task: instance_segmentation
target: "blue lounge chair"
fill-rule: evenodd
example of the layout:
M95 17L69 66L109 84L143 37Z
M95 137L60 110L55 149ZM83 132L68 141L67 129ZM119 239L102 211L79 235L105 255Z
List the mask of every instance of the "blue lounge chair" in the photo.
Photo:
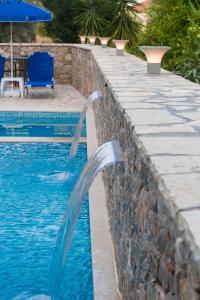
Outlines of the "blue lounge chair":
M29 56L27 64L28 68L28 79L25 83L25 87L28 93L28 88L47 87L54 89L55 82L54 81L54 59L52 55L47 52L35 52Z
M5 62L5 57L2 55L0 55L0 82L1 80L4 76Z

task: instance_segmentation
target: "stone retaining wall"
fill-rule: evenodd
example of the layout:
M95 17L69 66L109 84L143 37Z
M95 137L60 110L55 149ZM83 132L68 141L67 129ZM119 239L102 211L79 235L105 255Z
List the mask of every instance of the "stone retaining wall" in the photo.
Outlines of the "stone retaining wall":
M161 76L146 76L146 63L132 56L116 57L114 49L101 49L100 47L74 46L72 50L72 85L81 91L86 96L95 89L103 90L104 98L103 102L95 105L95 114L99 145L113 138L117 138L125 153L126 161L125 168L119 166L111 168L104 173L104 179L107 197L107 204L119 280L119 288L123 298L129 300L146 299L150 300L167 299L195 300L200 299L200 236L199 232L200 212L199 187L200 173L200 152L199 119L200 87L175 75L164 71Z
M14 50L14 56L24 56L29 55L33 52L38 51L46 51L51 53L54 55L55 63L54 67L55 73L55 77L56 83L61 84L70 84L71 82L71 48L69 44L26 44L22 43L24 44L14 44L13 48ZM0 44L0 49L1 51L2 49L5 54L10 55L10 48L9 44ZM9 59L7 62L6 69L10 69Z

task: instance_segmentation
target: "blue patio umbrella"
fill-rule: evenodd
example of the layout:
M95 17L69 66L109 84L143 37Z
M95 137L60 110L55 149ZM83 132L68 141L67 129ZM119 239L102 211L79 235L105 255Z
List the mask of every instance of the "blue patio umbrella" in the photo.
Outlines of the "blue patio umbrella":
M52 14L48 11L38 7L30 3L26 2L22 0L0 0L0 22L8 23L9 21L10 25L10 34L11 56L11 77L13 77L13 30L12 32L13 23L18 22L42 22L51 21L52 19Z

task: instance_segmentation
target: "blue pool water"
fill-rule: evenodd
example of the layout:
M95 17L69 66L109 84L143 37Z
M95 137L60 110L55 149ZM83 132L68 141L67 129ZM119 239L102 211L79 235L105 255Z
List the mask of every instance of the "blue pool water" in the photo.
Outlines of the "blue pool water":
M76 126L78 122L80 117L80 113L67 113L45 112L0 112L0 136L19 136L42 137L73 137L75 133ZM86 124L84 123L82 132L82 136L86 137Z
M71 144L57 143L0 143L0 257L0 300L24 300L29 298L34 295L45 294L47 293L51 260L56 242L60 225L67 200L80 173L86 162L86 145L82 144L79 147L78 155L75 161L70 161L68 157ZM68 300L93 300L92 268L91 263L90 235L88 205L88 201L85 201L74 236L72 245L69 253L59 299Z

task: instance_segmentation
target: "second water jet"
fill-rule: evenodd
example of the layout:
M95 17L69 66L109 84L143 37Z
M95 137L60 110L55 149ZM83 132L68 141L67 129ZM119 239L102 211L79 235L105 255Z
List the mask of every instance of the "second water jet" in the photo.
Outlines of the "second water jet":
M97 90L98 91L93 92L88 98L83 108L83 110L80 116L80 119L76 129L75 136L74 136L70 151L70 155L69 153L70 158L74 158L77 155L78 147L80 139L83 126L83 123L86 117L86 113L88 109L94 102L99 101L103 99L103 95L102 92Z

